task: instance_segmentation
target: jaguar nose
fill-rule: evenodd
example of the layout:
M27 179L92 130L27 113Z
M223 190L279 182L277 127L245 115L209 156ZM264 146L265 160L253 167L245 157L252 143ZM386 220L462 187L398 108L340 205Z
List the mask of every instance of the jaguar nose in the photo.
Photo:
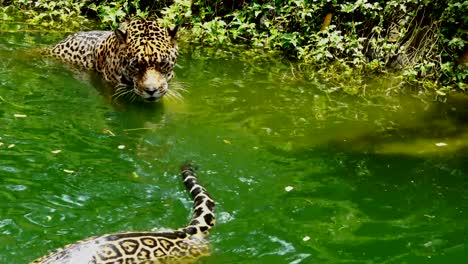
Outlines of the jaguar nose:
M146 89L145 91L148 95L153 96L156 91L156 89Z

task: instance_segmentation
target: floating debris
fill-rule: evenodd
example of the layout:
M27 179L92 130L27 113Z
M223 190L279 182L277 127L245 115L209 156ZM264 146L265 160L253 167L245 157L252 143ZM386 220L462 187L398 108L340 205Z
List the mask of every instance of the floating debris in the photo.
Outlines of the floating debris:
M434 144L439 147L447 146L447 144L443 142L439 142Z
M122 150L125 149L125 145L120 145L119 144L118 149Z
M295 188L291 186L287 186L286 188L285 186L285 191L288 192L292 191L292 190Z
M132 172L132 177L135 178L139 178L139 176L136 172Z
M232 143L228 140L224 139L223 142L226 144L230 144Z
M310 237L309 236L305 236L303 239L304 242L305 240L305 242L310 240Z
M66 169L62 170L66 173L73 174L71 173L75 173L75 171Z
M0 142L0 147L4 145L4 143L2 142Z
M14 145L16 144L11 144L9 145L8 146L9 150L10 149L16 146Z
M271 134L272 130L273 129L266 127L262 127L264 128L260 128L263 129L267 134Z
M431 241L429 241L423 244L424 246L425 247L429 247L433 245L433 242Z
M103 129L103 133L111 135L111 136L115 136L115 135L111 130L107 129Z
M24 114L14 114L14 117L17 118L25 118L28 116Z
M62 151L60 150L52 150L51 153L56 154L60 153Z

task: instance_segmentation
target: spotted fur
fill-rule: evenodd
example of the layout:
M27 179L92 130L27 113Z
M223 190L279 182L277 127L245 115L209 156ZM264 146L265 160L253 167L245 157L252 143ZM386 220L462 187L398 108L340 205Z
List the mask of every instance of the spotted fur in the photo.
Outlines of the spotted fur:
M103 235L86 239L57 250L49 254L30 263L31 264L94 264L139 263L151 264L162 263L192 263L201 257L209 255L210 251L208 243L205 238L209 231L215 225L215 220L214 211L215 203L204 188L198 183L194 169L191 165L184 165L181 169L182 178L187 190L191 195L194 202L192 219L187 226L172 231L156 232L147 231L141 232L127 232Z
M130 95L131 99L138 98L148 101L157 101L168 92L168 82L173 76L173 68L176 62L178 54L178 48L176 40L177 27L172 30L160 26L154 21L142 19L124 23L116 31L99 31L79 32L71 35L54 46L50 51L53 56L71 64L90 70L94 70L102 74L105 80L115 85L115 97Z

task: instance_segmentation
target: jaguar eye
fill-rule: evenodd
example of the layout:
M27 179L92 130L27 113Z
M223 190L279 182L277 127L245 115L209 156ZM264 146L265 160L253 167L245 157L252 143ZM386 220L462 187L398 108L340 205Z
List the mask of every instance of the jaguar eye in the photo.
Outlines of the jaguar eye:
M166 73L171 71L171 68L169 63L167 62L161 62L160 64L159 62L159 67L160 71Z
M129 62L128 66L129 70L133 71L137 71L138 69L138 60L136 59L131 59Z

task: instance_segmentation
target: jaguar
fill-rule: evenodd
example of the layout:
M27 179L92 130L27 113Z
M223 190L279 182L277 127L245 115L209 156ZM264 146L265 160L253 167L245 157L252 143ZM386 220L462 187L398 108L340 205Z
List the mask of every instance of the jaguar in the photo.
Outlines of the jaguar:
M215 218L214 211L215 203L203 186L198 182L194 166L190 164L186 164L181 167L182 180L194 203L192 216L189 224L184 227L170 231L154 231L126 232L102 235L85 239L56 250L45 256L31 262L30 264L93 264L138 263L152 264L161 263L193 263L202 257L210 254L210 247L206 237L211 229L215 224Z
M170 96L171 92L168 88L168 83L174 75L173 69L176 63L178 55L178 46L176 40L178 28L177 26L172 29L160 26L155 20L140 19L122 23L115 31L91 31L74 33L58 43L48 51L52 56L74 66L88 70L96 71L108 82L113 85L112 90L114 98L127 97L132 100L153 101L159 101L166 93ZM173 95L180 95L174 91Z

